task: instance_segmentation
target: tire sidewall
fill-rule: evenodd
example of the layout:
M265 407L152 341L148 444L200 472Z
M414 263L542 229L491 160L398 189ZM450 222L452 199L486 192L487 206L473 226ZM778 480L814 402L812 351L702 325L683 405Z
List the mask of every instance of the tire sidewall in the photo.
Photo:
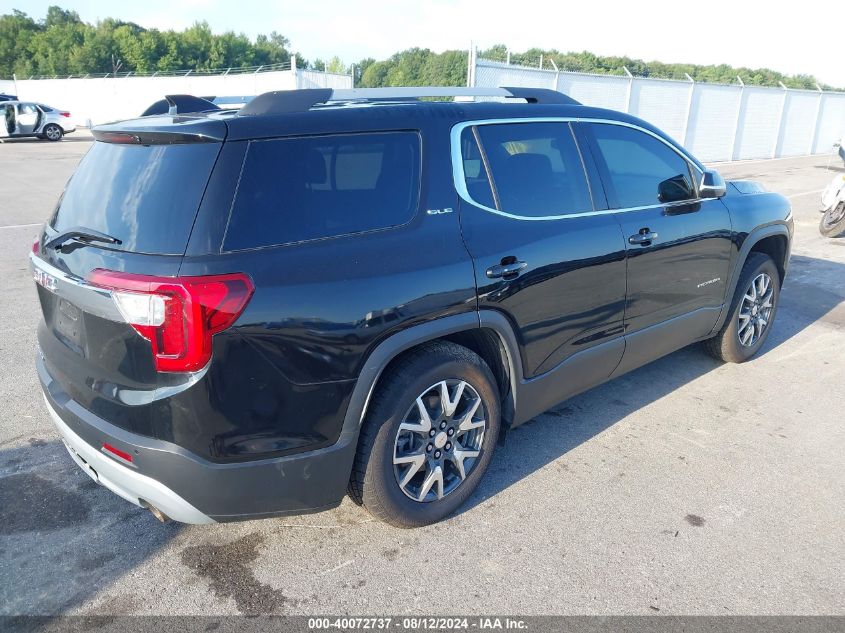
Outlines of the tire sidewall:
M487 365L466 363L456 360L450 360L422 370L415 378L392 386L385 395L392 410L380 426L366 470L363 500L365 507L376 501L390 515L409 527L433 523L453 513L472 493L483 476L491 460L498 437L500 426L500 410L494 378ZM464 380L472 386L480 396L487 413L487 425L479 457L467 478L453 491L441 500L424 503L413 501L402 492L394 474L393 455L398 428L415 399L428 388L441 381L452 379ZM377 415L384 415L384 411L373 411Z
M825 221L827 217L828 213L839 213L842 206L845 206L845 202L841 202L837 205L824 213L820 221L819 228L821 235L828 237L839 237L845 233L845 215L835 224L828 226Z
M772 260L766 257L746 275L740 280L741 285L738 285L733 308L729 317L730 321L726 333L735 354L745 360L755 355L765 343L771 331L779 308L780 284L780 277L777 268ZM756 278L761 273L767 273L773 281L773 308L767 325L762 334L752 346L745 346L740 342L738 332L738 315L741 308L743 298L752 280Z

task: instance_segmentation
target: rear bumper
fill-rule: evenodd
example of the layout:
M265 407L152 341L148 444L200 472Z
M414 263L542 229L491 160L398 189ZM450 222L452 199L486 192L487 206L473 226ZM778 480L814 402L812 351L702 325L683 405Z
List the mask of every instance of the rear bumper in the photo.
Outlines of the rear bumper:
M50 376L39 352L36 363L48 410L77 464L98 482L136 505L153 505L174 520L187 523L204 523L233 521L316 512L337 506L345 495L357 443L357 424L353 432L344 432L333 446L273 459L221 464L207 461L175 444L128 432L95 415L70 398ZM132 456L132 464L110 456L101 449L105 442Z
M107 456L87 443L62 420L45 395L45 403L52 419L59 431L69 453L80 468L94 480L118 495L138 506L153 505L174 520L185 523L198 524L213 523L214 519L201 512L169 488L153 478L143 475Z

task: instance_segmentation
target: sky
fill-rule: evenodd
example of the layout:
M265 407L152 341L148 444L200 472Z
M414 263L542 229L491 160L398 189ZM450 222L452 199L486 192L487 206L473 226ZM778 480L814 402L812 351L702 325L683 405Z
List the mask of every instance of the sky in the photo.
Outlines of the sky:
M275 30L290 39L292 49L309 59L339 57L348 64L369 56L380 60L408 47L429 48L438 52L448 49L467 49L472 42L481 49L501 42L516 52L534 47L573 51L587 50L600 55L626 55L651 61L765 67L789 74L811 74L824 83L845 88L845 55L842 43L845 8L844 0L683 0L627 0L520 2L516 0L306 0L263 2L252 0L150 0L119 3L112 0L0 0L0 14L17 8L36 18L43 18L50 3L77 11L84 21L113 17L160 29L182 29L197 21L206 20L215 32L231 30L253 36Z

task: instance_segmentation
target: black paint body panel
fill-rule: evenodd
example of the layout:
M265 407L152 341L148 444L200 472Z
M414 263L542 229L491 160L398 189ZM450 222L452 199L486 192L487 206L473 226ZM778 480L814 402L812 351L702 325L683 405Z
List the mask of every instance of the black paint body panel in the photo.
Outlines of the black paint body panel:
M779 195L730 186L724 199L701 201L683 208L608 213L603 200L596 204L604 213L528 223L491 213L458 198L452 179L450 128L461 121L517 117L564 117L613 119L639 125L678 145L651 126L627 115L582 105L397 103L354 107L318 107L307 113L259 116L166 116L109 126L107 131L186 132L224 141L199 209L183 256L132 254L92 245L59 254L42 246L53 234L46 228L36 256L80 280L96 268L168 276L244 272L252 278L256 292L235 325L214 337L212 362L194 377L154 372L149 343L127 326L83 313L78 340L70 340L57 321L60 299L39 287L44 318L38 330L41 380L53 405L78 434L94 443L110 438L119 446L143 451L138 466L170 486L203 511L220 520L307 511L336 505L344 494L362 416L373 385L396 354L423 341L483 327L499 335L511 388L509 420L518 425L570 396L708 335L722 323L744 258L757 239L782 236L788 247L792 232L788 201ZM249 141L254 139L378 130L419 131L422 143L419 208L411 221L399 227L294 244L233 252L221 251L229 215ZM491 280L485 270L511 256L529 264L515 280ZM581 129L576 131L592 188L600 195L600 178ZM661 239L648 247L630 246L626 237L646 226L660 233ZM264 482L269 486L249 499L238 499ZM288 470L284 482L276 476L283 464ZM327 475L315 477L313 469L325 469Z

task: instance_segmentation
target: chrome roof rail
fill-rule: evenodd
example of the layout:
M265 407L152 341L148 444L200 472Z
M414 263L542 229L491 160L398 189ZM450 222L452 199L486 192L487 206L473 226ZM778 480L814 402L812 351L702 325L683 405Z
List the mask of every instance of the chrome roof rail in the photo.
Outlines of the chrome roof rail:
M346 101L392 101L411 100L427 97L493 97L523 99L530 103L580 105L578 101L562 93L548 89L513 87L486 88L438 87L387 87L381 88L336 89L324 88L274 91L258 95L239 111L240 116L281 114L306 111L315 105Z

